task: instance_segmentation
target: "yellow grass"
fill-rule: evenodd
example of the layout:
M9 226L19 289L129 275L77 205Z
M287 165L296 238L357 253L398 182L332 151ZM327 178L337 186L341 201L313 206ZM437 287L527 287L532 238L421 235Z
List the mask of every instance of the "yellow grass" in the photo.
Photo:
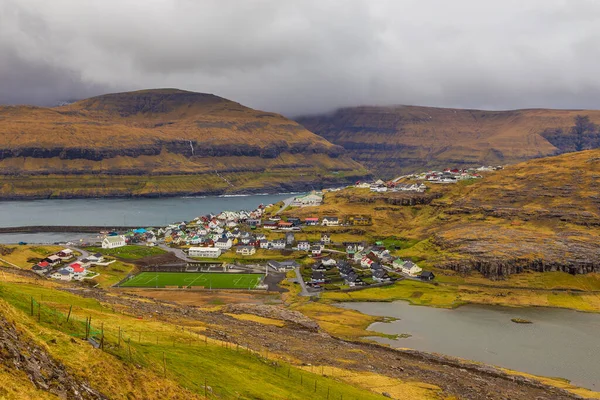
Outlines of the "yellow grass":
M54 253L63 249L65 247L53 246L43 246L23 245L5 246L12 249L13 249L12 253L7 255L0 255L0 258L18 266L19 267L25 269L29 269L33 264L27 261L28 259L33 258L42 259Z
M225 313L228 315L236 319L240 320L251 321L259 323L265 325L270 325L280 327L284 326L285 322L280 320L269 318L259 316L251 314L241 314Z
M544 384L545 384L566 390L574 394L582 397L588 399L600 399L600 392L597 392L582 388L571 385L568 380L557 378L553 378L538 376L516 371L503 368L498 368L505 372L513 375L522 376L531 379L537 380Z
M437 400L442 398L442 390L437 386L421 382L405 381L370 372L360 372L329 366L322 366L316 365L302 367L305 371L314 372L320 372L351 384L355 386L363 387L379 394L388 393L392 398L400 400Z

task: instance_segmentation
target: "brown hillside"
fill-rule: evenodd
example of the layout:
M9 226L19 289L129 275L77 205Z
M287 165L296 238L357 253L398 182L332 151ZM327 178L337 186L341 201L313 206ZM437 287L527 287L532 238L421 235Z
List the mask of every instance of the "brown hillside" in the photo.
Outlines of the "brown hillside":
M593 123L600 123L600 111L574 110L553 110L537 109L506 111L489 111L407 106L387 107L361 107L341 109L332 114L302 117L296 119L308 129L347 149L353 158L384 177L392 177L404 172L413 172L429 168L439 168L451 166L476 166L514 163L532 158L558 154L567 151L574 151L576 137L569 132L577 115L588 115ZM584 148L594 148L600 146L600 135L595 127L586 133Z
M433 185L423 194L387 193L374 193L366 189L350 189L326 194L324 205L318 208L294 209L289 213L303 217L318 215L369 215L374 225L364 227L340 228L340 237L333 236L334 240L352 240L398 238L404 247L397 255L410 257L428 267L444 268L466 273L476 270L491 278L504 277L527 270L542 271L562 271L574 274L600 272L600 149L595 149L532 160L509 166L503 170L487 174L482 180L465 181L452 185Z
M0 193L3 197L104 195L89 192L82 180L66 187L49 186L42 183L43 191L29 190L26 183L16 182L10 177L26 175L33 188L40 185L38 175L74 176L139 176L142 184L150 182L149 176L210 174L203 179L174 188L163 187L153 194L140 187L110 188L111 183L105 183L105 194L116 195L178 194L236 190L238 185L218 175L222 173L238 173L246 184L244 189L284 186L301 188L316 185L324 178L332 182L350 180L366 175L364 168L343 154L343 149L308 131L298 124L279 115L255 110L213 95L170 89L159 89L99 96L56 108L21 106L0 107L0 170L4 175L0 183ZM256 180L256 174L264 174L260 181Z

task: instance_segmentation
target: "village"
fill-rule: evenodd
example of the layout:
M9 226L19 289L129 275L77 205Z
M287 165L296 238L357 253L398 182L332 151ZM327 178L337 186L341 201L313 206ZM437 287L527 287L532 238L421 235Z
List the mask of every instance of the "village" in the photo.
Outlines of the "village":
M434 274L424 270L410 260L403 260L392 256L383 243L351 242L335 240L335 228L372 225L370 217L361 215L308 217L302 219L290 216L282 217L273 212L274 205L261 205L252 211L229 211L201 216L190 221L171 224L157 228L152 227L135 229L125 232L107 232L101 242L102 249L108 251L129 246L159 247L168 251L178 251L183 261L193 266L189 271L198 271L198 264L219 266L223 271L257 267L257 263L261 263L258 269L281 273L295 270L299 281L307 291L355 289L374 285L389 284L399 279L433 280ZM38 274L63 281L93 279L98 273L93 271L93 266L106 265L115 260L107 261L101 251L91 254L83 247L72 250L68 248L47 257L33 266L32 270ZM308 207L322 204L323 192L312 192L295 197L281 207ZM314 240L296 238L308 231Z

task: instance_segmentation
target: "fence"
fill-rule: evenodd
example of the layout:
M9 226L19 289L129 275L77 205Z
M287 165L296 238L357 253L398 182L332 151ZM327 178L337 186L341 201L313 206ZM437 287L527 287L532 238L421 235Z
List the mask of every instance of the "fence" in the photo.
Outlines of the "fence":
M38 299L20 294L11 294L21 308L28 308L29 315L41 324L50 326L62 332L89 342L92 346L119 358L123 361L136 365L145 365L166 378L174 379L177 377L169 371L169 359L173 360L174 354L169 354L168 350L162 351L162 361L143 353L141 346L150 344L173 348L219 346L233 352L244 353L271 367L275 373L283 379L293 381L308 389L314 394L313 398L344 400L344 394L337 391L329 385L319 380L316 376L344 379L345 375L335 368L323 366L300 369L293 366L289 360L269 352L268 347L260 351L251 349L248 344L234 343L213 338L185 327L171 331L134 330L117 327L105 327L103 321L95 321L91 315L84 316L76 315L73 305L52 303L52 298ZM212 387L208 378L199 377L199 392L206 399L240 399L240 394L231 393L225 386L219 389ZM100 308L99 312L108 311L113 315L114 309Z

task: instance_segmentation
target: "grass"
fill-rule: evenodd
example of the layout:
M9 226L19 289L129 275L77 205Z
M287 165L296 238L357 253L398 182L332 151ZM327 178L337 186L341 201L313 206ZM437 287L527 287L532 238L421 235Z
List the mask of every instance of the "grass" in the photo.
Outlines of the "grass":
M276 364L252 351L202 336L205 326L202 322L189 320L185 324L141 319L104 308L95 300L81 298L72 294L30 284L14 284L5 282L0 284L0 311L7 318L16 322L24 337L29 337L45 348L56 359L63 363L77 376L84 377L110 398L202 398L205 382L211 387L212 397L227 399L256 399L260 398L281 399L325 399L330 391L330 398L383 399L384 397L360 386L356 386L328 377L302 370L279 359ZM43 305L64 311L74 304L71 322L65 323L64 313L58 320L43 311L40 324L29 314L29 296L45 299ZM84 327L82 320L88 316L92 317L93 332L103 327L105 336L105 351L94 349L83 341L71 340L74 334L81 335ZM0 379L7 381L2 390L23 390L27 381L0 374ZM124 342L117 346L119 329L123 332ZM30 397L35 399L35 392L29 387ZM162 372L166 364L166 377ZM271 353L272 358L279 357Z
M532 290L524 288L499 288L479 287L466 285L432 284L409 280L403 280L393 285L379 288L371 288L354 292L326 292L321 297L326 301L386 301L405 300L414 305L420 305L444 308L454 308L468 303L514 307L523 307L534 306L563 308L589 312L600 312L600 294L570 291Z
M126 260L133 260L140 259L146 257L165 254L167 253L166 251L157 247L152 247L132 245L127 245L121 247L110 249L104 249L100 247L88 247L84 249L90 252L94 253L98 252L102 254L115 257Z
M251 321L266 325L281 327L285 325L285 322L280 320L264 317L259 316L252 314L236 314L229 313L225 314L239 320Z
M121 284L120 287L145 287L149 288L180 287L198 287L218 289L254 289L262 280L265 275L259 274L210 273L189 273L143 272Z
M40 260L63 249L65 247L53 246L20 245L7 245L6 247L12 250L11 254L4 255L0 255L0 258L9 262L22 268L30 268L34 263L27 260L39 259Z
M106 266L100 266L98 265L89 267L89 270L101 274L92 280L100 285L99 286L104 288L109 287L119 282L134 270L134 266L130 264L125 263L118 261L116 261Z

